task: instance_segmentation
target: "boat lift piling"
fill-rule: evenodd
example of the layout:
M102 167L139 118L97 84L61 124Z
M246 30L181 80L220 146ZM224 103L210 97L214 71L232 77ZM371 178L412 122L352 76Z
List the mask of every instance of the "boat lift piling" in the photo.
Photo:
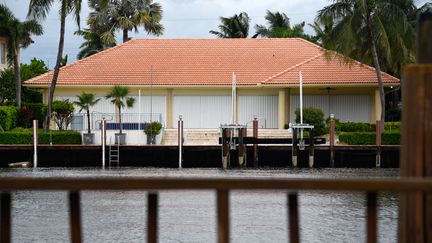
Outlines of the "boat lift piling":
M101 138L102 156L102 168L105 169L106 159L106 121L104 117L103 116L101 123Z
M178 139L179 157L179 168L182 168L183 156L183 149L184 137L184 133L183 124L182 115L179 116L178 125Z
M253 159L254 167L258 167L258 145L259 144L255 143L253 145ZM254 138L258 138L258 121L257 116L255 116L253 122L253 136Z
M333 168L334 168L335 164L335 155L334 151L335 139L335 125L334 114L330 114L329 129L329 133L330 155L330 167Z
M377 120L376 123L376 168L380 168L381 164L381 136L382 124L381 120Z
M37 148L38 150L38 120L33 120L33 154L33 168L37 168L38 159L37 152L38 154Z

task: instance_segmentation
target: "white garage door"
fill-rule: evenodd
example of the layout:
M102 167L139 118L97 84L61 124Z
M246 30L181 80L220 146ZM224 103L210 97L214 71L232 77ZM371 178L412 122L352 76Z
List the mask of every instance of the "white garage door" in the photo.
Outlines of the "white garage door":
M256 114L259 119L259 124L265 128L277 128L278 124L278 96L260 96L258 95L254 96L238 96L238 108L239 124L248 124L248 126L251 126L251 122Z
M363 122L370 122L371 106L371 97L368 95L305 95L303 103L304 108L309 107L313 107L321 109L324 113L326 119L330 114L334 114L336 118L342 121ZM292 95L290 101L290 122L295 123L295 111L299 106L299 95Z
M230 123L231 115L231 96L174 96L173 101L174 123L174 127L177 127L177 122L179 115L182 115L184 122L184 128L219 128L221 124Z

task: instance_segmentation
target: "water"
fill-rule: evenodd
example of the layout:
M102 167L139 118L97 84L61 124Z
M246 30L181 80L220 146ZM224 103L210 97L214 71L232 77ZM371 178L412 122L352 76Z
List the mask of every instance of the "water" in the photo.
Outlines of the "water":
M301 192L299 197L301 236L302 242L365 242L365 195L361 193ZM83 237L85 242L143 242L146 238L146 192L138 191L118 191L106 192L84 191L82 197ZM94 177L101 176L124 177L132 176L145 177L224 177L332 178L353 177L369 178L398 177L399 169L299 169L231 170L227 171L215 169L182 169L126 168L111 170L103 170L92 168L70 169L42 169L33 170L29 169L0 169L0 176L55 177ZM205 242L209 243L217 241L216 222L216 196L214 191L160 191L159 224L159 242ZM230 193L231 242L288 242L286 196L286 191L234 191ZM12 210L13 242L64 242L69 240L69 222L66 192L20 191L13 193L13 205ZM379 194L378 228L379 242L397 242L398 195L390 193Z

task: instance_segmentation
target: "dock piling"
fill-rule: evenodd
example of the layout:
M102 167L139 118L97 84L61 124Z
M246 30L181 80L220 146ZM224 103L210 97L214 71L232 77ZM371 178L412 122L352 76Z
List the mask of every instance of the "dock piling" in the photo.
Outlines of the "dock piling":
M223 169L227 169L230 163L230 159L229 142L228 137L230 137L230 130L227 128L221 128L222 138L222 165Z
M297 128L292 128L292 165L293 167L297 167L297 156L298 152L297 135Z
M377 120L376 123L376 168L380 168L381 166L381 136L382 122L381 120Z
M101 125L101 138L102 156L102 168L105 169L106 159L106 122L105 118L102 118Z
M246 145L244 142L243 138L247 136L247 128L238 128L238 148L239 146L238 153L238 158L239 166L242 167L246 167L247 160Z
M309 134L309 165L310 168L313 168L314 164L314 133L314 129L310 129Z
M329 135L330 151L330 167L333 168L334 168L335 164L334 152L335 136L335 125L334 114L330 114L329 129L330 137Z
M178 139L179 157L179 168L182 168L183 154L183 145L184 141L183 124L182 115L179 115L178 128Z
M38 158L37 154L38 138L38 120L33 120L33 168L37 168Z
M254 142L253 149L253 157L254 167L258 167L258 145L255 143ZM256 116L255 115L253 122L253 136L254 138L258 138L258 120Z

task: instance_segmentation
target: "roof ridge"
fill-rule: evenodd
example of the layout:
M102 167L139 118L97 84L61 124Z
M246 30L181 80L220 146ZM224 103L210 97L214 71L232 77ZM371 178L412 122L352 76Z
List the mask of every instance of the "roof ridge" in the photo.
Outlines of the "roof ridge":
M60 71L67 69L85 61L95 58L100 55L105 53L110 52L115 49L119 48L127 44L132 41L134 40L132 38L130 41L124 42L112 47L105 49L90 56L88 56L82 59L75 60L75 61L60 68L59 75L60 73ZM25 81L23 82L25 83L33 81L33 79L40 79L45 76L48 76L54 72L54 69L45 73Z
M289 68L282 71L274 75L269 77L260 83L266 83L271 80L284 74L291 71L292 70L309 62L310 62L315 59L323 55L325 53L320 53L295 65L290 67Z

